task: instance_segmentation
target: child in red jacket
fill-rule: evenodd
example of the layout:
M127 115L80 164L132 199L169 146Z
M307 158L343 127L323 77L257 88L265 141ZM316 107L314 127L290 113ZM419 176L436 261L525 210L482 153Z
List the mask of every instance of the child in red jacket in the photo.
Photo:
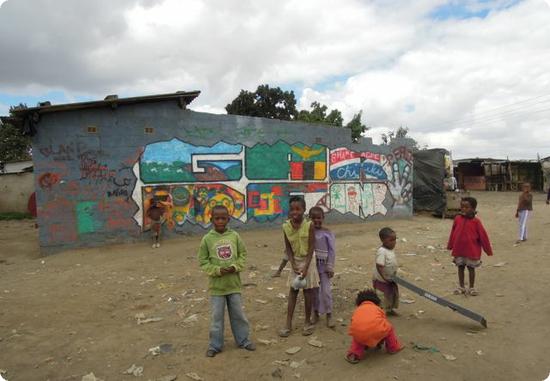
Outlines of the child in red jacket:
M462 294L474 296L478 295L478 291L474 288L475 278L475 268L481 266L481 249L483 249L489 257L493 255L491 244L488 235L481 222L476 216L477 199L470 197L464 197L461 202L461 214L455 218L449 239L447 248L452 251L453 261L458 268L459 287L453 292L456 294ZM469 277L469 288L467 291L464 284L465 268L468 267Z

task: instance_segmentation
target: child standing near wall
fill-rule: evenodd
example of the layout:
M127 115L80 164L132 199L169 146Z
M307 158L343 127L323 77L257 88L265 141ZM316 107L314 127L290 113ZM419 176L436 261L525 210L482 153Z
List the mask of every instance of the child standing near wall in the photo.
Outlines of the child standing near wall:
M368 348L380 347L384 342L386 351L391 354L397 353L403 348L396 335L393 327L387 318L383 310L379 307L381 302L375 291L369 289L358 293L356 300L357 307L353 313L349 330L349 335L352 336L352 342L345 357L348 362L355 364L359 362L364 356L365 349Z
M398 265L397 258L394 249L396 245L396 234L390 227L384 227L379 232L379 237L383 245L377 250L373 278L373 287L383 296L385 312L389 315L397 316L398 314L393 310L399 306L399 292L397 284L392 279L397 274Z
M530 193L531 187L529 183L524 183L522 186L522 192L519 197L517 210L515 216L519 222L519 238L517 242L518 244L522 242L527 241L527 225L529 216L532 212L533 208L532 204L533 198L532 194Z
M243 311L241 296L241 285L240 272L245 268L246 252L245 245L237 232L226 227L229 221L229 213L226 207L222 205L213 206L211 221L214 226L202 239L198 255L200 267L209 277L210 302L211 306L210 341L206 356L213 357L223 349L224 341L224 324L225 306L227 305L230 323L235 341L239 347L253 352L256 348L254 344L249 340L249 323Z
M453 261L458 268L459 287L453 292L456 294L462 294L474 296L478 296L478 291L474 288L475 282L475 268L481 266L481 251L482 247L489 257L493 255L492 248L487 234L480 220L476 216L477 199L470 197L464 197L461 202L461 214L456 217L453 224L448 243L448 249L452 251ZM465 289L464 279L465 275L465 267L468 267L469 277L469 290Z
M289 294L286 326L278 332L280 337L288 337L292 329L292 320L300 287L303 291L305 302L305 321L302 334L305 336L313 334L314 326L311 320L313 293L319 282L316 264L310 265L314 257L315 237L315 233L313 224L304 218L306 206L305 200L298 196L292 196L289 201L289 219L283 225L283 233L285 245L293 271L289 275L288 283L289 289Z
M152 248L160 248L160 243L161 227L164 222L164 216L165 210L158 200L153 199L151 205L147 211L147 217L151 219L152 246Z
M316 206L311 208L309 212L309 217L314 225L315 233L315 246L314 255L316 259L316 264L320 280L318 292L315 296L314 309L314 323L318 322L320 314L326 314L326 323L328 328L334 328L335 324L332 320L332 302L331 279L334 275L335 253L335 238L331 231L323 227L324 217L324 212L322 208Z

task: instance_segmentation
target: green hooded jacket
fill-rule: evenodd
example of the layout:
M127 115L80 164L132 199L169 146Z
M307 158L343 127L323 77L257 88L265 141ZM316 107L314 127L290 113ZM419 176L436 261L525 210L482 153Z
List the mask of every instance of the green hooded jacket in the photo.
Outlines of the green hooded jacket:
M220 296L241 292L241 285L240 272L244 270L246 258L246 248L238 233L234 230L228 229L223 233L219 233L212 229L203 237L199 248L198 257L200 267L209 277L209 288L211 295ZM236 271L233 273L221 275L221 268L234 267Z

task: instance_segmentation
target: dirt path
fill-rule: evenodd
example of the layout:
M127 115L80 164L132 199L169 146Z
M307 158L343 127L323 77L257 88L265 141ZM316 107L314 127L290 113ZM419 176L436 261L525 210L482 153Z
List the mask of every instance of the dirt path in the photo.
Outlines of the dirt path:
M320 324L314 334L323 344L322 348L313 347L298 333L302 326L302 303L295 319L296 332L286 340L278 338L276 332L284 322L287 290L284 277L273 280L269 277L272 267L278 265L282 250L280 230L267 230L241 233L249 249L248 269L243 275L245 308L259 349L254 353L236 349L226 324L226 350L214 359L204 358L208 337L208 299L205 276L199 272L195 257L200 237L187 237L166 242L158 250L140 244L71 251L43 258L37 252L37 233L32 222L0 222L0 365L8 380L79 380L90 371L103 380L155 379L167 375L177 375L179 380L191 380L186 374L193 371L205 380L271 380L273 370L280 367L283 379L326 380L465 380L543 380L550 372L550 363L544 354L550 351L549 299L550 265L548 231L550 227L550 207L545 206L543 194L535 195L535 213L530 223L530 240L516 248L516 222L513 218L517 193L477 193L479 214L489 233L495 249L495 257L485 257L477 278L480 297L451 296L456 280L456 272L445 246L452 221L420 216L407 220L331 226L337 237L337 274L335 278L335 317L344 320L333 331ZM400 317L391 319L399 336L408 348L393 356L371 351L364 362L352 367L342 358L349 343L346 324L350 318L356 291L370 284L374 253L378 244L377 230L384 225L391 225L398 233L399 241L396 249L404 277L429 290L486 316L490 328L485 329L463 317L402 289L402 298L415 300L414 304L401 304ZM172 351L153 356L147 350L161 344L172 344ZM121 374L133 364L144 367L142 378ZM412 342L437 348L440 353L418 352L412 349ZM163 320L137 325L136 314ZM284 350L298 345L303 349L295 355L287 355ZM457 360L447 360L442 354L453 355ZM274 340L270 345L259 341Z

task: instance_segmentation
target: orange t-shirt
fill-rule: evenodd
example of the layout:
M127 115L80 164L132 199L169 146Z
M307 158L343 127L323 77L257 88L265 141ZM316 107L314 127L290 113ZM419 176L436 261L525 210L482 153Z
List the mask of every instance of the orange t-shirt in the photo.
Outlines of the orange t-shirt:
M374 347L389 334L392 327L383 310L374 303L367 301L356 308L352 316L348 334L354 338L354 340L368 347Z

